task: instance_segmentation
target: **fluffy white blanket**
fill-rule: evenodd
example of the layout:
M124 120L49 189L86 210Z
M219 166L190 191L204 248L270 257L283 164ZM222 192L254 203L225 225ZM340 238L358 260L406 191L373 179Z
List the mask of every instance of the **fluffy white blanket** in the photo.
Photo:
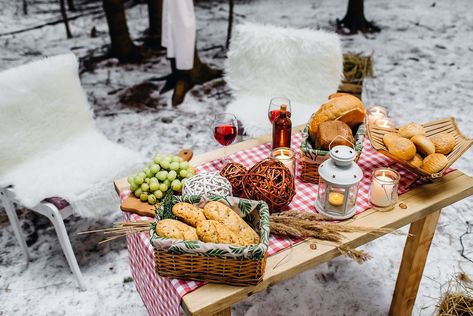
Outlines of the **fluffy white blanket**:
M103 207L113 202L113 179L130 171L139 162L139 155L124 147L110 141L95 128L92 113L85 94L80 84L77 58L72 54L65 54L45 59L0 72L0 186L13 185L19 201L27 207L32 207L45 198L57 195L72 204L78 215L85 216L100 216L103 212Z
M232 89L235 100L228 105L227 112L234 113L242 123L247 133L251 136L256 136L267 132L271 129L267 115L267 109L271 98L277 96L286 96L291 100L293 125L305 123L313 112L325 101L330 94L336 92L343 74L343 59L340 41L337 35L320 30L302 29L248 23L236 26L225 66L225 79Z

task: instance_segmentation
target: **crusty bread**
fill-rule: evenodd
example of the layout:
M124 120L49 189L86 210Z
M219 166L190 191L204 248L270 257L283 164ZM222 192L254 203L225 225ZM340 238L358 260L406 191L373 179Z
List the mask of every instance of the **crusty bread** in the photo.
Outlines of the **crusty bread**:
M413 159L416 153L416 148L414 144L411 140L401 137L394 133L387 133L383 136L383 140L389 152L398 158L407 161Z
M434 153L424 158L422 169L431 174L439 172L444 169L448 162L448 160L446 156L442 154L438 153Z
M456 144L456 141L453 135L448 133L443 133L433 136L431 139L435 147L435 152L447 155L453 150Z
M409 159L408 163L415 167L420 168L422 166L423 162L423 160L420 154L416 153L414 157L410 161Z
M197 240L199 239L196 233L196 229L179 221L171 219L165 219L157 222L155 230L158 236L177 239L182 240Z
M325 121L327 122L322 122L319 126L318 132L316 136L315 144L316 148L324 149L325 150L329 150L330 144L332 148L338 145L343 145L353 147L355 141L351 130L349 126L343 122L339 121Z
M198 223L196 230L197 235L201 241L208 242L217 243L221 243L237 245L244 246L245 244L241 238L236 234L226 225L222 224L217 221L213 220L206 220Z
M196 227L199 221L206 220L206 218L204 215L203 210L189 203L181 202L175 204L172 208L172 212L177 218L194 227Z
M417 135L425 135L426 133L424 128L420 125L416 123L412 122L409 123L400 127L398 131L399 135L402 137L410 139L414 136Z
M343 93L337 93L330 96L330 99L324 104L313 114L309 122L309 134L312 140L315 141L318 129L320 123L328 121L339 120L347 124L351 129L363 122L366 114L366 111L364 106L360 99L352 95Z
M415 145L418 151L425 155L426 156L435 153L435 146L433 142L428 138L424 135L416 135L411 138L411 140Z

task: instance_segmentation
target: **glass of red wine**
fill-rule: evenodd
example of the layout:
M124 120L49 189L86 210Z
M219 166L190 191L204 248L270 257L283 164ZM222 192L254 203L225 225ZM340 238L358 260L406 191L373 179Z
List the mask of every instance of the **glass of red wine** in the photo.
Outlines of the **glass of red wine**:
M227 113L223 113L221 114L216 114L213 121L211 126L214 138L219 144L223 146L224 153L222 161L224 165L228 162L228 158L226 154L225 148L234 142L238 134L238 123L236 118L233 114Z
M291 104L289 99L285 97L275 97L271 99L268 109L268 117L271 124L279 117L280 113L280 109L282 104L286 104L287 108L287 115L290 119L291 115Z

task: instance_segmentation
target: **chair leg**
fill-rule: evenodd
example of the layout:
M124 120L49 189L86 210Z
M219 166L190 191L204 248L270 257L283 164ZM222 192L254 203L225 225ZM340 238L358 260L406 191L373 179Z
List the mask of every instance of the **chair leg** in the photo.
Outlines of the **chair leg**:
M57 234L60 244L65 256L68 263L78 284L80 289L84 291L86 290L86 286L84 281L74 253L64 224L63 219L57 208L53 205L49 203L41 203L44 213L50 219L53 224Z
M26 242L22 233L18 218L16 212L13 202L9 199L4 189L0 189L0 199L6 211L8 217L13 229L15 235L21 247L24 254L26 260L28 264L31 258Z

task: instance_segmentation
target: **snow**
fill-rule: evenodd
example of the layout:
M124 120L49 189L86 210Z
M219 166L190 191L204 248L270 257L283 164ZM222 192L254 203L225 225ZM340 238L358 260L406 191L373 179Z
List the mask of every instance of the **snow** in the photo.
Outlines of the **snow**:
M445 1L412 1L366 0L365 5L366 16L382 26L382 32L375 35L357 35L343 38L343 51L373 53L376 77L366 82L365 101L367 105L384 104L399 124L411 121L426 122L451 116L456 117L462 131L473 137L473 116L469 113L473 108L473 65L470 60L473 55L473 17L468 0L457 0L454 5ZM122 218L117 205L110 205L111 215L98 221L76 218L66 219L66 227L85 279L89 287L86 293L77 289L52 227L45 218L20 208L19 214L35 260L26 266L5 214L0 210L0 315L99 315L103 314L128 315L145 315L146 311L132 282L125 282L130 275L125 241L121 240L102 245L96 245L101 236L76 234L81 231L108 227ZM186 145L199 154L216 147L211 140L206 122L212 113L223 111L230 98L228 88L219 79L192 90L183 105L173 109L169 104L171 93L150 95L152 106L124 106L119 98L128 87L168 74L169 66L161 53L140 65L119 65L116 60L110 59L100 62L94 70L82 73L81 80L95 111L97 125L110 139L149 156L156 152L175 152ZM234 315L378 315L387 314L401 258L405 237L387 235L363 247L374 258L361 266L342 256L251 296L233 307ZM82 57L91 52L98 56L104 52L109 41L104 16L96 14L71 21L73 39L67 40L62 23L15 35L0 37L0 69L6 69L46 55L52 55L70 50ZM465 221L472 219L473 198L470 197L444 209L433 242L413 313L417 315L429 315L433 313L442 286L455 272L464 271L473 277L473 264L460 256L459 237L466 229ZM235 3L236 22L245 21L330 29L335 19L343 17L347 0L295 0L289 5L285 0L242 0ZM221 69L224 55L217 46L225 43L228 9L227 1L201 1L196 1L196 13L198 21L198 46L203 60ZM30 15L22 16L20 2L0 1L0 24L3 33L60 18L56 1L30 2ZM142 38L147 25L147 7L140 3L127 10L128 23L133 39ZM469 175L473 174L473 152L469 150L455 166ZM100 8L100 2L88 2L81 5ZM473 249L473 237L466 240L467 249ZM94 25L99 35L91 39L90 34ZM152 81L160 89L163 81Z

